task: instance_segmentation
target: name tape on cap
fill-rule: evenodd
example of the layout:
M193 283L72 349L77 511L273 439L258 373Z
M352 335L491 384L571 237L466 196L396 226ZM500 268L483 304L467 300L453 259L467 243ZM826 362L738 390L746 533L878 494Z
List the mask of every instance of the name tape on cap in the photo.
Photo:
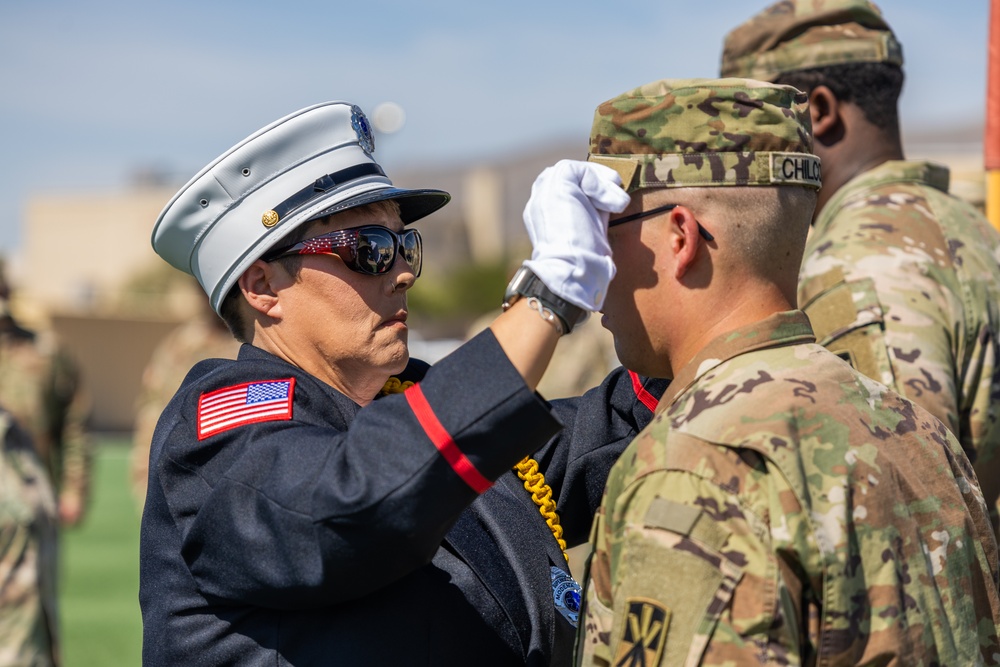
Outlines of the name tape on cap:
M796 184L809 185L817 188L821 187L821 175L820 158L811 154L774 152L770 154L770 179L772 184Z

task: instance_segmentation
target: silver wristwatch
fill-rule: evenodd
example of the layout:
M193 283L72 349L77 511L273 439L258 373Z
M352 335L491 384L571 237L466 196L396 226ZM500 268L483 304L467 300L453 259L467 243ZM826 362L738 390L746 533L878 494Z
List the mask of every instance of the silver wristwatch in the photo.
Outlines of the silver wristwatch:
M588 311L565 300L550 291L534 273L525 266L521 266L508 284L504 297L503 309L506 310L521 297L535 300L539 305L537 309L544 319L546 310L557 318L563 333L568 334L588 316Z

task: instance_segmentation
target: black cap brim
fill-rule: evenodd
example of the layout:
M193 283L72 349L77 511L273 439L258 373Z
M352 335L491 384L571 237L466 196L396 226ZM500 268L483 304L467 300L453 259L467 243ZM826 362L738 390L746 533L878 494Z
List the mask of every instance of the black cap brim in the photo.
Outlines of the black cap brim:
M409 224L429 215L446 205L451 199L451 195L446 191L431 189L405 189L393 187L387 187L363 193L344 200L310 217L312 221L332 214L378 201L393 200L399 204L401 221L405 224Z

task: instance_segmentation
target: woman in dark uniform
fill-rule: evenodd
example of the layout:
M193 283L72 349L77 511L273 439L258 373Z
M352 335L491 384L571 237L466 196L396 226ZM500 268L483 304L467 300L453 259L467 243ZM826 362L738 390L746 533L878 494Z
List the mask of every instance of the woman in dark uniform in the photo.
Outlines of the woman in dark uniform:
M608 211L621 211L629 201L612 170L590 164L582 172L553 175L551 186L571 193L534 219L535 254L509 288L506 311L484 332L431 368L408 357L406 292L420 273L423 250L419 232L405 226L448 203L447 192L395 189L371 156L375 144L361 109L342 102L306 108L259 131L210 164L177 194L157 220L152 246L170 264L195 276L242 346L237 360L202 361L192 369L157 424L151 448L149 487L142 524L140 597L144 624L144 665L545 665L569 660L578 600L565 561L564 545L583 542L613 459L650 417L661 387L620 369L585 397L551 405L533 392L559 337L600 304L613 272L605 236ZM569 268L575 281L553 279ZM584 216L558 208L585 208Z

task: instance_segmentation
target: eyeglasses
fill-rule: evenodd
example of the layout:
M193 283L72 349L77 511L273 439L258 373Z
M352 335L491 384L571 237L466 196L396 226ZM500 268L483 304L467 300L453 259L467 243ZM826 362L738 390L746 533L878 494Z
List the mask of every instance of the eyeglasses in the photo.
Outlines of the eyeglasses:
M668 204L663 206L653 208L649 210L641 212L613 220L609 221L609 227L613 227L628 222L641 219L662 213L676 208L679 204ZM703 227L700 222L697 222L699 233L701 237L708 241L714 241L714 236Z
M416 277L420 276L422 265L422 240L418 231L410 229L397 233L381 225L367 225L358 227L332 231L277 250L267 255L263 260L270 262L285 256L316 254L338 255L350 270L367 275L379 275L387 273L394 265L397 255L401 254Z

